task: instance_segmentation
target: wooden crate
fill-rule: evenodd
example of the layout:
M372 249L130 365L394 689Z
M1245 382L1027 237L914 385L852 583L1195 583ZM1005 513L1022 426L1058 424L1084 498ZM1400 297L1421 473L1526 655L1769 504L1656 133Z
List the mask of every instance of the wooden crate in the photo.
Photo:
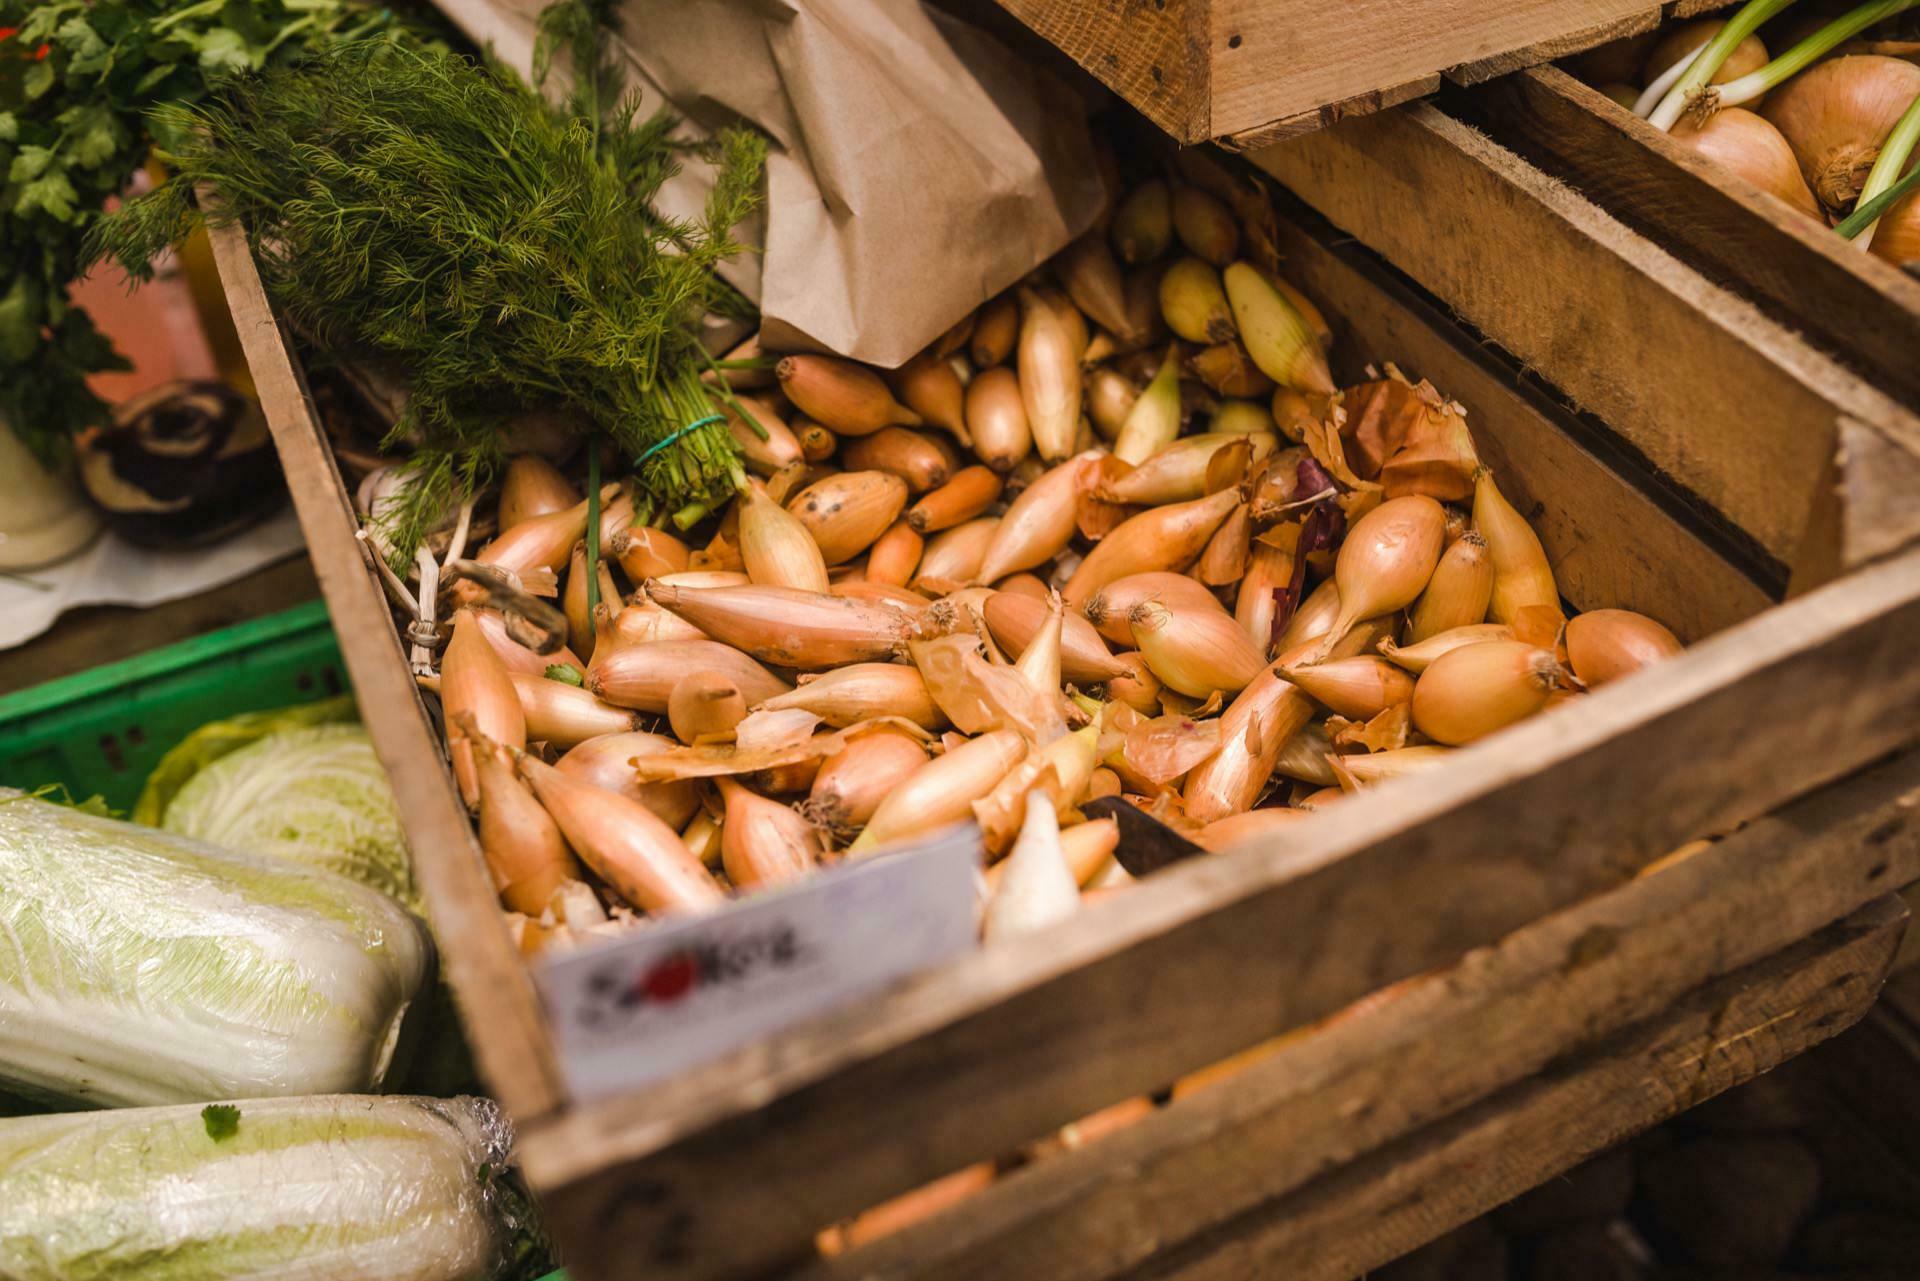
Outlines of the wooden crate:
M655 1088L583 1106L566 1099L540 1005L506 929L292 355L238 232L215 237L221 271L375 743L395 779L431 911L488 1083L521 1126L521 1159L582 1277L1196 1277L1341 1276L1375 1266L1616 1139L1770 1066L1861 1016L1895 950L1906 918L1887 892L1920 877L1920 750L1920 707L1909 638L1920 623L1920 550L1901 546L1840 454L1856 423L1904 449L1912 420L1758 317L1747 327L1715 288L1620 230L1572 262L1608 288L1583 300L1604 329L1623 305L1717 356L1683 442L1662 435L1651 403L1619 397L1605 423L1574 413L1380 260L1301 209L1277 231L1289 274L1325 306L1343 373L1389 358L1461 400L1504 486L1535 521L1575 605L1622 604L1666 618L1695 646L1679 658L1461 752L1457 762L1238 850L1174 868L1042 935L995 946ZM1430 188L1426 221L1472 228L1504 250L1480 265L1494 281L1447 301L1492 335L1502 289L1519 305L1600 216L1567 196L1545 220L1501 184L1538 181L1423 115L1384 160L1473 181ZM817 1230L935 1177L1007 1154L1099 1108L1139 1096L1292 1029L1271 1055L1098 1143L1031 1163L933 1220L830 1259L812 1257ZM1527 356L1557 378L1678 377L1674 362L1638 370L1638 348ZM1384 236L1386 256L1420 280L1445 256ZM1703 851L1640 874L1691 837L1732 831ZM1438 970L1446 972L1328 1018L1380 989ZM1785 477L1755 477L1754 458L1795 464ZM1793 564L1805 594L1776 604Z
M1355 0L1331 5L1320 0L998 0L999 4L1183 144L1212 140L1244 149L1432 94L1444 79L1470 84L1653 28L1667 12L1690 15L1720 7L1731 0L1681 0L1663 5L1646 0Z
M1499 81L1449 104L1537 164L1564 180L1641 232L1751 298L1908 404L1920 407L1920 280L1839 238L1823 225L1763 195L1754 185L1696 153L1558 68L1542 67Z

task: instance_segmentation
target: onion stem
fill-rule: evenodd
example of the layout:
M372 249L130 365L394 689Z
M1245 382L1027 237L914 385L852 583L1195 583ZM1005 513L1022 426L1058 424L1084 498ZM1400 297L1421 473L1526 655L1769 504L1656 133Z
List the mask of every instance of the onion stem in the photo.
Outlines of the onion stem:
M1894 184L1920 140L1920 97L1916 97L1888 135L1863 186L1856 208L1864 205ZM1860 231L1857 240L1863 250L1870 245L1874 232L1874 224L1869 224Z
M1748 0L1747 4L1711 39L1669 91L1649 118L1651 125L1669 132L1688 106L1694 94L1706 86L1736 48L1763 23L1790 6L1795 0Z
M1876 222L1889 207L1920 185L1920 168L1917 168L1870 200L1862 200L1848 217L1836 226L1835 231L1844 238L1851 239Z
M1701 45L1685 56L1679 59L1651 83L1636 101L1633 108L1636 115L1646 119L1664 99L1675 83L1697 60L1706 47L1707 42L1703 41Z
M1754 99L1776 87L1863 29L1912 7L1916 0L1872 0L1853 9L1757 70L1714 88L1716 107L1738 106Z

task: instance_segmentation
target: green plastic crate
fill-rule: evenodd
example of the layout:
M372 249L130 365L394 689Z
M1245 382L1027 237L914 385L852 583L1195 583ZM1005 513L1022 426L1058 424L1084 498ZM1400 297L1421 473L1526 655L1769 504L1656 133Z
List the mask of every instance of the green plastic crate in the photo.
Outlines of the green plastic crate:
M346 692L350 687L323 602L315 601L137 656L0 697L0 785L28 790L46 784L65 784L76 799L98 794L117 810L131 810L152 770L167 751L203 723L243 713L309 702Z

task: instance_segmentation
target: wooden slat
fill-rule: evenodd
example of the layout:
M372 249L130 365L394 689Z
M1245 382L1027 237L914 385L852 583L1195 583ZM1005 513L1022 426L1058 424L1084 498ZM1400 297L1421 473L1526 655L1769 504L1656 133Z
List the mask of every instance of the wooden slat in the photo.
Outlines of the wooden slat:
M1752 1078L1853 1025L1871 1004L1908 921L1903 904L1887 896L1803 943L1701 988L1668 1013L1621 1034L1586 1054L1224 1226L1215 1239L1176 1251L1133 1274L1131 1281L1231 1281L1284 1274L1291 1281L1345 1281L1393 1259L1658 1122Z
M1714 286L1570 190L1472 129L1423 103L1258 151L1250 159L1437 295L1472 325L1606 424L1679 487L1731 522L1782 565L1792 565L1814 510L1812 480L1827 466L1835 448L1838 418L1849 416L1901 437L1913 430L1908 412L1726 291Z
M1043 1277L1050 1281L1108 1281L1183 1241L1535 1073L1576 1046L1661 1012L1699 984L1787 947L1920 873L1920 751L1803 799L1694 855L1471 954L1451 970L1380 1001L1370 1000L1323 1030L1295 1039L1235 1077L1177 1101L1117 1135L1023 1168L939 1218L798 1274L790 1281L963 1281L979 1277Z
M647 1093L581 1109L525 1135L522 1158L561 1232L584 1242L621 1242L604 1257L652 1278L738 1275L802 1251L816 1227L975 1160L988 1158L1103 1105L1136 1095L1400 979L1429 969L1617 882L1689 837L1753 818L1920 736L1920 668L1911 662L1911 633L1920 623L1920 553L1865 570L1704 642L1684 655L1461 753L1454 768L1401 780L1370 806L1337 807L1262 844L1168 870L1144 890L1095 904L1047 935L1011 941ZM754 1177L743 1181L736 1162L751 1144Z
M1187 143L1209 137L1210 96L1207 39L1208 0L998 0L1003 6L1166 132Z
M448 978L466 1003L486 993L485 1011L464 1005L478 1066L490 1090L518 1121L549 1113L562 1102L561 1087L531 977L509 936L471 829L408 669L387 603L355 536L358 522L303 382L271 309L243 231L229 226L211 230L215 261L268 425L272 434L365 723L405 817L416 874L427 900Z
M1797 212L1556 68L1542 67L1485 87L1461 100L1461 107L1522 155L1568 182L1642 233L1673 250L1709 276L1739 289L1908 403L1920 406L1920 281L1836 236L1825 225Z
M1287 276L1312 297L1339 300L1325 309L1336 332L1334 356L1344 380L1359 380L1364 364L1392 361L1411 377L1425 378L1465 406L1477 446L1509 498L1531 521L1549 552L1561 591L1579 608L1628 607L1659 618L1689 642L1753 616L1773 602L1771 596L1714 544L1712 534L1679 504L1663 505L1578 440L1597 434L1471 340L1432 303L1398 279L1361 246L1311 234L1294 222L1282 220L1278 240Z

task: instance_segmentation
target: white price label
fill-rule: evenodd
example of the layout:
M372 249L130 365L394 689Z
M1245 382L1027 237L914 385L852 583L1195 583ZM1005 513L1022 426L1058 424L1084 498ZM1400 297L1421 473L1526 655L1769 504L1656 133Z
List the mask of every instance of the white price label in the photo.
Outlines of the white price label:
M794 885L754 895L712 914L664 921L615 942L560 955L537 971L557 1034L563 1070L576 1100L592 1100L668 1078L971 949L977 942L976 874L982 857L978 829L968 823L908 849L826 869Z

